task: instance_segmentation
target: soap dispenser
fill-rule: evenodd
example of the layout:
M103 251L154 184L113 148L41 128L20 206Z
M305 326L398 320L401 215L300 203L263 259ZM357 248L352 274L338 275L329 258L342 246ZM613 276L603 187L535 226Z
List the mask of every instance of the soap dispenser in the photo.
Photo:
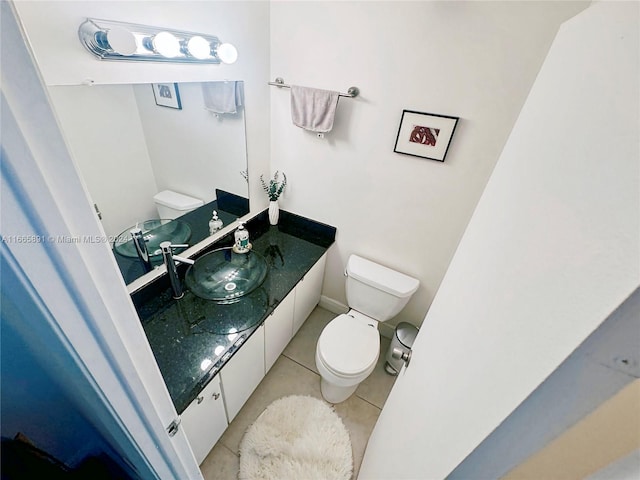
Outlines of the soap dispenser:
M248 231L244 228L244 223L241 222L238 227L234 233L235 242L233 247L233 251L237 253L247 253L251 249L251 245L249 242L249 235Z
M213 213L212 218L209 222L209 227L210 235L211 235L223 228L223 222L219 218L216 210L213 210Z

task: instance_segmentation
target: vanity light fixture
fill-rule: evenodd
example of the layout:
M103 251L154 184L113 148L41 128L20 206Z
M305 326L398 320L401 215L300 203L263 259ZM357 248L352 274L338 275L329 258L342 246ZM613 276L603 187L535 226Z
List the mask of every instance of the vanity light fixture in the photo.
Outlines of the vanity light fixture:
M148 26L123 22L87 18L80 26L78 32L81 43L92 53L102 60L117 60L192 63L220 63L231 64L237 60L238 53L236 48L231 44L221 43L217 37L209 35Z

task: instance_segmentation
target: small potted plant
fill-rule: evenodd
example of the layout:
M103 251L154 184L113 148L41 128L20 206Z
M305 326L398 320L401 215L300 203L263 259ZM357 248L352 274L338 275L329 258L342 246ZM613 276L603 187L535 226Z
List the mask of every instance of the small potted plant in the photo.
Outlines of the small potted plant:
M279 181L279 171L276 171L272 179L270 179L268 184L264 181L263 175L260 176L260 180L263 188L270 200L269 207L269 220L271 225L277 225L279 217L279 210L278 199L285 189L287 182L286 175L282 172L283 181Z

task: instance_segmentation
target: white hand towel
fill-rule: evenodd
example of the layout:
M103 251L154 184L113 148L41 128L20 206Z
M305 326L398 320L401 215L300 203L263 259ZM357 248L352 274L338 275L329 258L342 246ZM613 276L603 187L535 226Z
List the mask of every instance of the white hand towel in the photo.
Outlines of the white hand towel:
M297 126L310 131L323 133L328 132L332 129L339 96L338 92L310 88L293 85L291 87L291 108L292 122Z
M231 81L220 81L216 82L208 82L202 83L202 87L204 100L205 108L210 111L217 114L235 114L244 102L243 82Z

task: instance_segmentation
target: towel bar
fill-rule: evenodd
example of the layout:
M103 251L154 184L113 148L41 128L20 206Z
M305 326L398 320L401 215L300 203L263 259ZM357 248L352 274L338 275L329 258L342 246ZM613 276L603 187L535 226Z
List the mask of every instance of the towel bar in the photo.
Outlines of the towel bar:
M339 96L344 97L348 97L353 98L359 96L359 91L358 87L353 86L349 88L347 93L340 93L339 91ZM277 77L274 82L268 82L269 85L274 86L281 88L291 88L291 86L284 83L284 81L281 77Z

